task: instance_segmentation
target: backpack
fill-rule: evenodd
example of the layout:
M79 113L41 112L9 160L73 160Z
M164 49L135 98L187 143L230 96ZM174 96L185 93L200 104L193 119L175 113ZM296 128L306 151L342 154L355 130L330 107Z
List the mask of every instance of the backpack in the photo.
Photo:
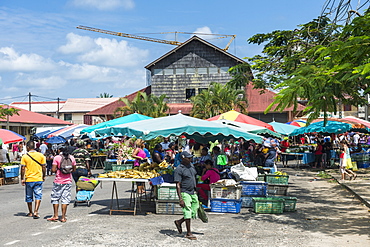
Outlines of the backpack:
M66 157L61 156L62 158L60 164L59 170L64 174L68 174L72 173L73 169L72 161L69 155L67 159L64 158Z

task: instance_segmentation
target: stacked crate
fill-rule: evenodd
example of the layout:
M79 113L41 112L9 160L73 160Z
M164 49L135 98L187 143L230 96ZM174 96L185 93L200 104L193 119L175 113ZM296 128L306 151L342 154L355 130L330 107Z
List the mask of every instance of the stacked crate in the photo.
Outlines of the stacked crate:
M183 214L182 209L180 205L179 204L179 200L176 188L176 184L174 183L163 183L159 185L158 184L156 195L157 193L156 208L156 214L168 214L172 215L177 214Z
M278 195L285 196L287 195L289 175L280 175L270 174L266 174L265 177L265 182L268 182L267 193L269 196L274 195L272 196Z
M240 185L235 185L227 186L219 184L212 184L210 185L211 189L211 198L210 200L211 212L228 213L239 213L241 208L242 200L240 199L241 197L242 186Z
M242 194L241 192L242 198L241 196L242 202L242 207L248 208L252 208L253 206L253 197L266 197L267 195L267 183L263 181L241 181L240 183L242 186Z

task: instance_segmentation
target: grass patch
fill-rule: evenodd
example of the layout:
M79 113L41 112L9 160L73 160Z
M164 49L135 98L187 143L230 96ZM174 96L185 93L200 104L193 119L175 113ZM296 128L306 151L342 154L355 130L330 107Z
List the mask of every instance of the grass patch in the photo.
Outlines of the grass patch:
M332 177L332 176L328 174L324 171L320 171L317 175L319 177L323 178L324 179L328 179Z

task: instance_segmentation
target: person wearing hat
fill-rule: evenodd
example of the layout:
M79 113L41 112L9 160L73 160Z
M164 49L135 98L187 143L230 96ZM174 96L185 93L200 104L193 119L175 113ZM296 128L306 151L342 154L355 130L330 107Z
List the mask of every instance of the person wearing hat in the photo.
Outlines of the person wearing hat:
M283 166L283 167L287 167L288 165L287 154L285 154L286 150L290 147L289 139L288 137L284 137L282 142L280 144L280 149L282 153L279 155L281 155L281 159Z
M191 240L195 240L197 239L192 233L190 228L191 222L191 218L196 218L199 205L198 198L196 192L196 171L194 167L191 162L193 157L193 155L186 151L181 153L181 164L175 169L174 174L174 180L176 184L177 193L179 198L179 203L182 208L183 212L183 218L174 221L177 229L180 234L182 233L182 222L186 224L187 233L185 237Z

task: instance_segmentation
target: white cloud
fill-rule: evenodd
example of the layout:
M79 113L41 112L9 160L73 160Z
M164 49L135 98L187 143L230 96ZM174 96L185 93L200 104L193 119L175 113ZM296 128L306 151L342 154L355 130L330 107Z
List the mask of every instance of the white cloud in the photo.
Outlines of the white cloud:
M205 26L204 27L200 27L195 30L194 33L198 33L199 34L195 34L199 37L203 39L208 39L217 37L218 36L210 35L201 35L204 34L213 34L213 33L209 27Z
M133 0L72 0L72 4L78 7L97 8L95 9L102 10L114 10L118 8L131 9L135 8L135 4Z
M92 39L86 36L82 36L75 34L71 33L67 35L67 44L60 47L59 51L66 54L79 53L78 60L83 63L91 63L104 66L122 67L131 66L136 66L148 57L150 51L140 49L129 45L127 41L123 40L119 42L115 39L102 38Z
M95 45L94 40L87 36L82 36L72 33L70 33L66 35L67 40L67 44L64 45L58 48L58 52L59 51L65 54L82 53L86 52L92 49L93 49L94 45Z
M45 58L37 54L32 53L30 54L20 54L10 47L2 47L0 50L0 71L46 71L51 70L55 68L53 61Z
M44 90L51 89L57 89L61 88L67 84L66 80L60 77L55 75L49 76L40 75L36 74L32 74L18 73L16 80L14 83L19 86L26 87L40 88Z

